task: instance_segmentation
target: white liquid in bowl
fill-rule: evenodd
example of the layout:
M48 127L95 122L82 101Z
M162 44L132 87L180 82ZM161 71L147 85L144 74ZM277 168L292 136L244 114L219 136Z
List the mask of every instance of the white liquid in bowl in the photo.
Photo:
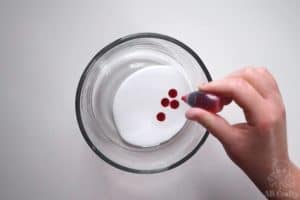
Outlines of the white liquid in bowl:
M191 87L183 73L178 70L173 66L163 65L157 65L144 68L135 72L126 78L120 86L116 93L113 104L113 114L116 125L121 137L128 143L138 146L145 147L155 146L167 141L179 132L186 122L185 111L189 108L180 99L182 95L191 92ZM164 108L161 104L161 98L167 98L171 101L176 99L179 103L179 107L177 109L173 109L169 106ZM168 95L168 91L173 88L176 89L178 93L176 97L172 98ZM166 117L164 121L159 121L156 116L159 112L163 112Z

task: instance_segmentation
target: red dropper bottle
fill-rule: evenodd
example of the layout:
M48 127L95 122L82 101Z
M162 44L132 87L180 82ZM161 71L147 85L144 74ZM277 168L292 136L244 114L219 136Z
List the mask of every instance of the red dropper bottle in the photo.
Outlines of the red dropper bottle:
M223 108L223 106L228 104L232 101L230 99L223 97L218 96L214 94L205 92L203 91L196 91L194 92L193 92L184 96L182 96L182 100L192 107L196 107L204 109L214 113L216 113L220 112Z

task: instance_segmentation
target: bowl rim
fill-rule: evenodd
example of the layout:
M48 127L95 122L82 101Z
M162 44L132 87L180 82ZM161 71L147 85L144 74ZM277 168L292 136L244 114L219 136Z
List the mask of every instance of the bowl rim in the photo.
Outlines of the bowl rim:
M187 51L197 62L202 69L208 81L212 81L211 76L206 67L198 55L189 47L185 44L178 40L172 37L163 34L150 32L144 32L140 33L136 33L125 36L118 39L114 41L107 45L99 51L94 56L85 68L80 78L77 88L75 100L75 109L77 121L82 135L86 142L94 152L103 160L109 164L114 167L128 172L140 174L150 174L157 173L170 170L180 165L189 159L199 150L202 145L206 140L209 134L207 130L199 142L194 149L181 159L170 165L162 168L150 170L136 169L124 166L112 160L106 156L99 150L97 148L90 139L84 127L80 111L80 105L81 101L80 100L83 84L90 68L95 61L102 56L107 52L116 46L123 43L134 39L143 38L152 38L165 40L175 44Z

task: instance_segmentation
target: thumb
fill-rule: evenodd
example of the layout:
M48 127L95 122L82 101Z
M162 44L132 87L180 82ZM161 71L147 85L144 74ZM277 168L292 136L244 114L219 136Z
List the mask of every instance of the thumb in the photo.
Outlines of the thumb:
M186 113L186 117L191 120L199 122L202 125L213 135L223 144L227 144L233 139L234 129L225 119L218 115L199 108L190 108Z

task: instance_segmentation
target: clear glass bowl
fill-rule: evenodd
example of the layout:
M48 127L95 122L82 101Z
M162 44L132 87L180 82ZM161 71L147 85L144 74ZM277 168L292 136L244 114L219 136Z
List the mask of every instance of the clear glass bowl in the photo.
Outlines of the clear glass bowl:
M197 90L196 86L201 83L211 81L211 76L202 61L193 50L181 42L168 36L155 33L139 33L120 38L108 45L98 52L90 62L82 74L77 90L76 99L76 113L79 126L83 136L86 141L91 148L98 156L111 165L118 168L129 172L140 173L156 173L171 169L181 164L190 158L200 147L205 141L208 135L206 129L197 123L186 120L183 128L179 131L169 140L156 146L148 147L140 147L128 144L121 138L115 123L112 111L112 106L115 93L124 80L130 75L138 70L155 65L174 65L178 66L188 79L192 87L191 90Z

